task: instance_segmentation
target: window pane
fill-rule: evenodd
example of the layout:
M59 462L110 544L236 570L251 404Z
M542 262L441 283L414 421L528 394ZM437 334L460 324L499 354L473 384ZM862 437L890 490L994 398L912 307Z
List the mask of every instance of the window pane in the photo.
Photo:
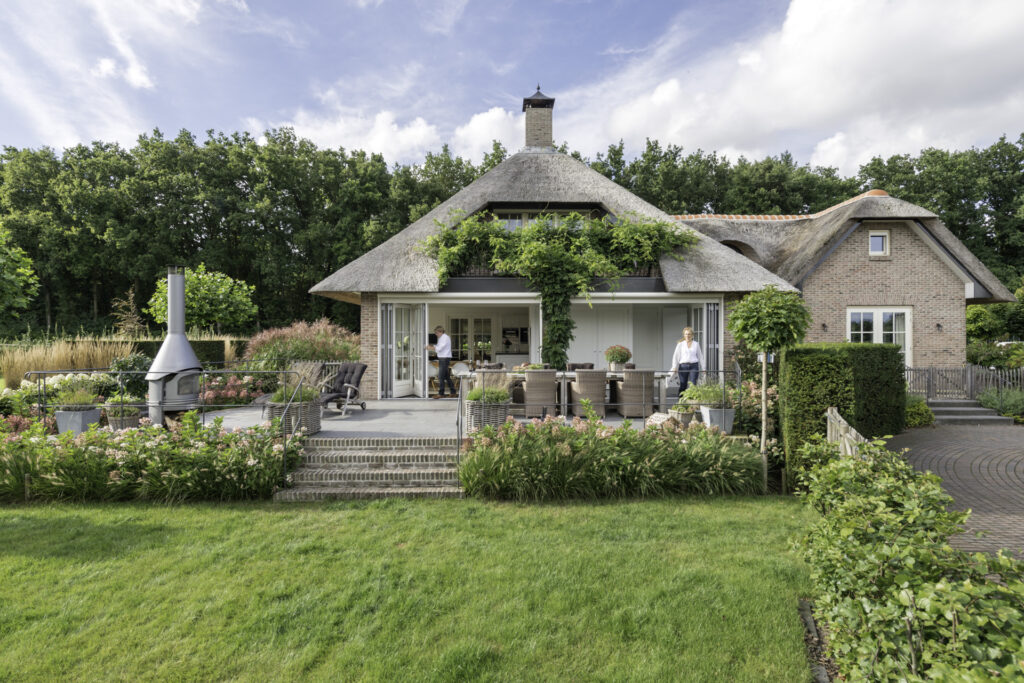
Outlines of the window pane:
M875 253L884 253L886 250L886 239L884 235L871 235L869 239L870 241L870 252Z

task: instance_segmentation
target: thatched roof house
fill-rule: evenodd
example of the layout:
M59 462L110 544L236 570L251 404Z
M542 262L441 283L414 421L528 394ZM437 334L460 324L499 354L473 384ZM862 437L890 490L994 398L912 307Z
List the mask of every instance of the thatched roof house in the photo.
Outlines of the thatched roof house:
M423 349L435 324L445 326L453 340L454 360L465 363L539 361L542 320L538 297L516 279L480 276L452 278L440 289L436 262L422 251L425 239L482 210L524 221L540 212L586 211L596 214L670 221L695 232L699 240L680 260L663 255L657 269L646 277L626 278L617 293L595 293L592 304L575 306L576 338L569 350L570 360L604 365L603 350L614 344L628 345L638 366L665 370L682 326L694 327L711 370L729 367L732 342L725 327L726 304L766 285L802 292L815 318L808 340L886 341L903 344L908 365L959 365L964 357L965 303L1014 300L1011 294L931 212L874 190L818 213L806 216L751 216L691 215L671 217L553 146L551 122L554 100L539 91L523 102L526 115L526 146L392 238L320 281L309 291L362 306L362 358L369 366L364 381L371 396L425 395L431 391L433 368Z

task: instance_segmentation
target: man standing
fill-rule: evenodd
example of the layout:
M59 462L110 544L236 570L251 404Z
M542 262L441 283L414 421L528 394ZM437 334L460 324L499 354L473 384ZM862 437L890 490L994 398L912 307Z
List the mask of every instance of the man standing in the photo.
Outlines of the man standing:
M437 338L436 345L427 345L427 349L435 351L438 359L439 370L438 374L439 390L439 394L432 398L445 398L445 393L446 383L451 389L452 396L455 396L455 387L450 372L450 365L452 357L451 344L451 339L445 332L443 326L439 325L434 329Z

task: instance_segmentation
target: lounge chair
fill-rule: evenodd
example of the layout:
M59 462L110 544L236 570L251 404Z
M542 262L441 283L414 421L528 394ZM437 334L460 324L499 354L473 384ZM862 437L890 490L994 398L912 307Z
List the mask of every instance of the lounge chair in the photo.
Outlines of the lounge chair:
M368 365L361 363L342 363L336 374L328 380L319 398L321 409L333 402L344 417L350 404L358 404L362 410L366 410L366 403L360 399L359 384Z

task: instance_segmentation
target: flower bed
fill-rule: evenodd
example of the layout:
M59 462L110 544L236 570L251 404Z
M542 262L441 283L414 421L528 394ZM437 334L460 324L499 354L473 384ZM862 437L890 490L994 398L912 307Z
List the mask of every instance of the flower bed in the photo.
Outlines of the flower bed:
M684 430L668 422L662 427L638 431L627 426L614 429L593 418L576 418L570 426L550 416L544 420L535 419L527 425L510 419L499 428L486 427L476 434L458 470L466 494L488 498L532 501L618 497L648 497L682 493L705 494L754 493L760 491L761 471L760 458L756 450L717 431L695 424Z
M47 439L45 425L36 422L23 431L0 434L0 503L26 500L25 476L30 477L29 497L34 500L102 501L107 500L152 500L166 502L193 500L231 500L269 498L280 481L283 456L287 456L290 468L297 464L302 446L302 437L293 438L286 446L276 423L229 432L222 429L219 419L209 426L202 426L196 413L186 413L177 427L169 429L149 425L125 431L93 428L76 438L66 433L55 439Z
M1003 556L969 555L951 548L948 541L970 514L947 509L952 500L941 488L941 479L933 474L916 472L899 453L888 452L880 441L861 446L861 458L839 458L834 447L818 439L803 447L803 462L823 462L804 476L807 502L822 515L803 542L817 591L816 614L828 626L829 652L846 680L1019 680L1024 674L1024 564Z
M233 405L246 405L273 389L273 385L276 384L276 377L263 375L256 376L250 375L231 375L210 375L205 377L200 399L208 406Z

